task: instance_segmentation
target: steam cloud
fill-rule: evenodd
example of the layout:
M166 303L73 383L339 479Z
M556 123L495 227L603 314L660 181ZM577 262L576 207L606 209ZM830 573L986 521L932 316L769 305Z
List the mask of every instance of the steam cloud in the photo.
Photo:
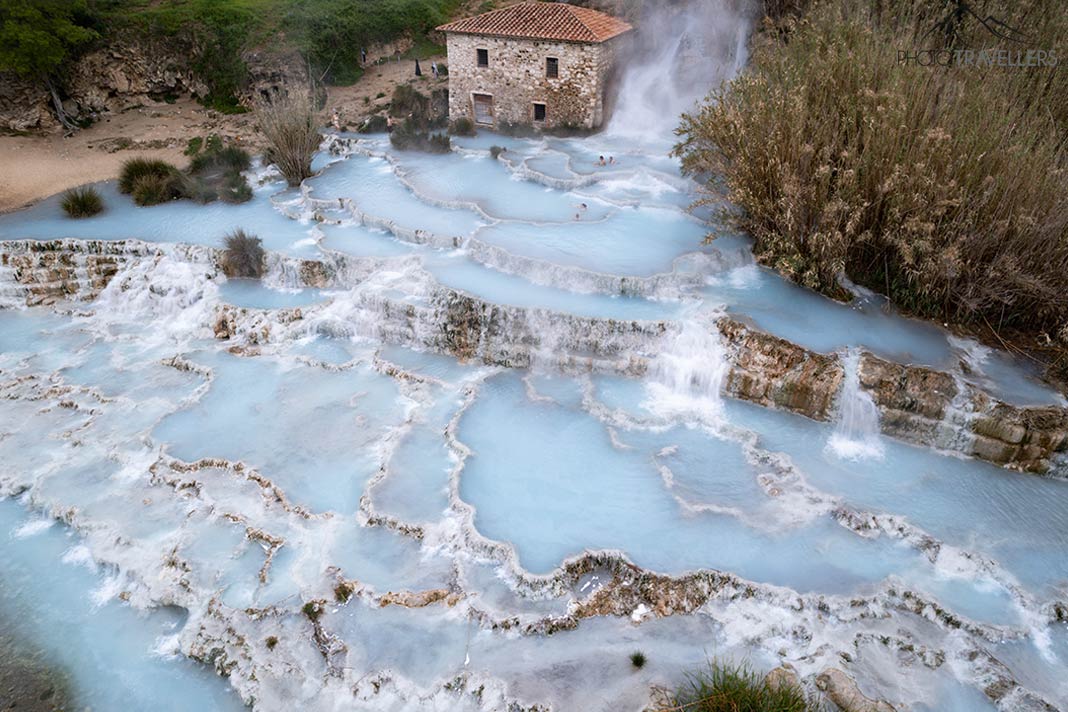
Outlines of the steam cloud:
M712 90L738 73L747 60L747 42L753 15L744 0L685 0L681 2L654 0L645 2L636 23L638 28L630 48L622 53L618 61L622 69L613 111L607 129L608 134L633 137L649 136L650 132L662 134L675 127L674 118L687 111Z

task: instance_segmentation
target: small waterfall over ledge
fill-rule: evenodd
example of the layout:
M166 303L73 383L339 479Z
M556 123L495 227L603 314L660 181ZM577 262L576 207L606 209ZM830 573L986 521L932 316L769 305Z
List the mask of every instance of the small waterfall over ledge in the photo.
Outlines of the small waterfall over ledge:
M651 367L652 381L646 386L649 397L645 406L659 415L692 414L714 421L720 421L722 410L722 389L731 365L719 331L713 320L690 318L681 322L680 330L667 337Z
M861 388L858 370L860 358L860 350L852 349L843 356L842 361L845 373L842 390L839 399L839 411L835 431L829 439L827 445L827 450L839 458L852 460L874 458L881 458L884 452L879 423L880 413L870 394Z

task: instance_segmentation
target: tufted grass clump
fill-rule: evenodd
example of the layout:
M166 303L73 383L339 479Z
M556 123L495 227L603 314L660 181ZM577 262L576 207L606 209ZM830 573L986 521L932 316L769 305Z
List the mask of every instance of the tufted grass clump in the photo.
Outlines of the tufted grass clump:
M318 131L314 102L310 91L293 91L289 92L278 92L261 101L256 108L257 123L268 144L268 154L290 186L296 186L312 175L312 159L321 141Z
M355 590L355 588L351 583L343 582L336 585L334 589L335 600L340 603L345 603L349 601Z
M195 155L190 162L190 171L194 173L200 173L212 171L231 172L240 172L248 169L251 164L251 158L248 152L237 146L229 145L214 149L210 148Z
M133 194L138 181L143 178L158 179L157 183L162 184L165 179L173 179L178 170L174 165L162 160L137 157L126 160L122 165L119 176L118 187L123 194Z
M223 271L228 277L245 278L259 278L263 276L265 253L260 239L247 233L242 229L237 229L225 237L224 242L225 247L222 262Z
M276 636L270 635L265 640L265 645L269 651L274 649L277 645L279 641Z
M682 710L689 712L822 712L823 707L818 700L809 700L803 691L791 685L770 686L765 679L746 665L737 666L711 661L707 668L691 674L676 690L658 690L654 697L653 711Z
M644 667L647 661L646 655L642 651L638 650L631 653L629 659L633 667L637 669L640 669Z
M75 219L91 217L103 211L103 201L98 191L93 186L83 186L66 191L61 201L61 207L68 216Z
M248 152L239 146L223 144L222 139L213 133L207 140L205 149L192 158L189 168L190 187L188 191L191 197L199 202L210 202L217 199L230 203L241 203L250 200L253 196L252 190L242 172L251 166L251 158Z
M318 602L310 601L303 605L301 610L307 618L314 622L317 621L322 614L322 608Z
M168 174L152 173L146 173L137 177L133 182L131 191L134 202L139 206L144 207L156 205L183 197L182 186L183 182L178 172Z

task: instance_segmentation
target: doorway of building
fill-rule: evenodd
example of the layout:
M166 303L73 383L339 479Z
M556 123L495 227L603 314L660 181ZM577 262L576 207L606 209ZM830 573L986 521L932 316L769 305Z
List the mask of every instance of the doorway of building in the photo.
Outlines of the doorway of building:
M473 97L475 123L483 125L493 125L493 99L492 95L475 93Z

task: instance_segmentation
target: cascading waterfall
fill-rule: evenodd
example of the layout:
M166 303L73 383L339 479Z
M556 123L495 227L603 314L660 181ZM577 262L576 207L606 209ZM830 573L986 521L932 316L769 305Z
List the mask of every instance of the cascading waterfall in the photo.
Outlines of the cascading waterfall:
M640 21L639 47L620 83L617 103L607 130L608 135L647 136L651 127L662 125L665 116L678 116L689 109L712 87L717 87L737 74L747 61L746 45L750 24L748 16L732 0L715 0L714 2L688 3L682 6L666 3Z
M861 388L858 370L861 351L852 348L842 359L845 374L840 398L838 419L835 430L828 441L827 449L839 458L852 459L881 458L884 451L879 424L880 414L870 394Z
M719 333L714 324L701 319L691 318L682 321L680 330L669 337L663 345L651 368L653 379L647 387L650 398L646 404L649 409L661 415L689 413L718 420L722 409L721 395L724 381L729 371L729 361Z

